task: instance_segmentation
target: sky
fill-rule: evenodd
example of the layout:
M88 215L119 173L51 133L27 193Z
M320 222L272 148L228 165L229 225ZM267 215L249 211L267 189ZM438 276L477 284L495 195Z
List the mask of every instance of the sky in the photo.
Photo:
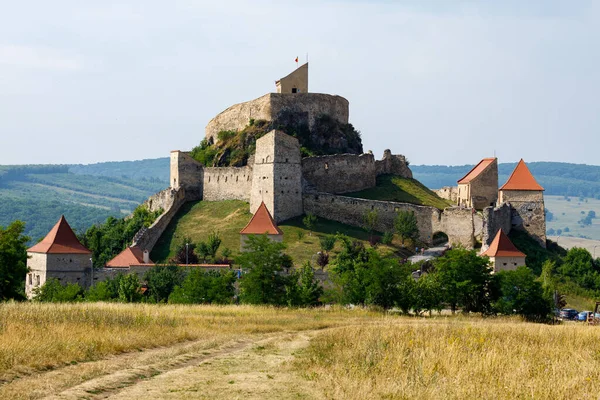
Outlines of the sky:
M0 1L0 164L70 164L166 157L171 150L189 150L203 139L207 121L229 106L275 91L275 81L294 70L296 55L302 62L309 58L309 91L341 95L350 101L350 122L361 132L365 151L372 150L379 159L385 148L406 156L412 164L463 165L496 155L500 162L531 161L558 161L599 165L600 91L600 2L589 1L513 0L499 1L270 0L235 1L79 0Z

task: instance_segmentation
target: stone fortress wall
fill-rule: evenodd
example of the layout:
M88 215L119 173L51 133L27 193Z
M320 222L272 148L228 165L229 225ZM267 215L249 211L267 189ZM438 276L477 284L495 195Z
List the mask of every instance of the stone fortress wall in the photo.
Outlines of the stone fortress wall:
M292 113L298 115L306 115L309 129L313 129L317 117L326 114L342 123L347 124L349 119L349 102L341 96L317 93L269 93L256 99L231 106L210 120L205 129L205 136L207 140L217 142L217 135L220 131L241 130L246 127L251 119L273 121L277 120L279 116L285 113Z

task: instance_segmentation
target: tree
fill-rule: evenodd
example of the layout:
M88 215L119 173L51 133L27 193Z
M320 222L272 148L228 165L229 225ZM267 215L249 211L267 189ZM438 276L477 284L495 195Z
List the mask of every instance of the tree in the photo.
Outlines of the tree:
M13 222L5 228L0 225L0 300L15 299L21 300L25 298L24 289L26 276L28 271L27 262L27 242L31 239L23 234L26 225L18 220Z
M498 312L506 315L515 314L519 314L529 320L536 321L543 321L547 319L552 309L552 300L550 296L544 294L542 286L530 269L525 266L522 266L513 271L502 271L497 274L501 295L494 305Z
M267 304L282 305L286 304L286 286L289 280L282 274L284 268L289 268L290 264L290 258L282 252L286 248L282 243L272 241L265 235L249 235L246 242L245 251L236 259L236 263L241 269L249 271L242 278L240 284L240 297L243 302L251 304Z
M323 293L323 288L319 282L315 277L314 271L309 262L306 262L300 270L298 280L298 291L299 305L306 306L315 306L319 304L320 297Z
M307 213L303 220L302 220L304 225L309 231L309 236L313 235L312 234L312 230L314 226L317 221L317 217L312 214L313 213Z
M334 247L337 240L336 236L334 235L324 235L319 238L321 251L324 252L329 253Z
M377 210L370 210L365 214L363 218L363 222L365 230L369 233L369 239L372 243L372 237L377 225L379 220L379 216Z
M414 307L415 311L420 310L427 312L431 315L432 310L441 311L443 302L442 289L438 275L434 273L428 273L421 276L416 283L415 294L414 299L415 303Z
M233 271L203 271L199 269L192 269L187 275L181 285L175 287L169 298L169 303L182 304L197 304L208 303L226 304L231 303L235 293L234 283L235 285L236 275Z
M186 236L179 244L177 248L175 257L171 261L176 264L199 264L199 259L195 251L197 245L193 243L191 237Z
M137 302L141 300L142 295L141 290L141 286L138 275L134 273L131 273L126 275L120 280L118 294L119 292L119 300L125 302Z
M435 273L437 274L445 302L449 304L453 314L459 305L465 312L477 312L488 313L492 311L491 303L497 296L497 291L493 281L488 257L479 257L474 250L454 249L449 251L443 256L434 261Z
M213 231L209 235L206 242L200 242L197 247L200 257L205 261L215 262L217 253L219 248L222 241L218 233Z
M145 274L144 278L147 283L149 295L158 303L167 301L174 288L182 283L184 277L182 269L175 265L163 266L165 265L158 265L153 267Z
M409 239L414 242L419 236L419 231L416 217L414 211L399 211L394 221L394 225L396 232L399 236L403 244L406 239Z

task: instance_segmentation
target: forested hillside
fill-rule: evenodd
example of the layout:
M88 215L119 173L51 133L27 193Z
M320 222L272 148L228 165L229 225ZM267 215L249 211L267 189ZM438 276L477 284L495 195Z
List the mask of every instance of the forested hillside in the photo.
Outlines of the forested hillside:
M168 186L168 158L163 159L104 163L88 165L42 165L0 166L0 226L6 226L16 219L26 222L26 234L35 242L45 235L63 213L76 231L83 231L93 225L105 221L108 216L121 217L130 213L149 196Z
M545 189L545 195L552 195L586 197L600 198L600 166L552 162L532 162L527 164L536 179ZM458 180L464 176L475 165L451 166L442 166L410 165L414 177L428 187L434 189L440 188L444 186L456 186ZM506 182L517 163L500 163L499 168L499 186Z

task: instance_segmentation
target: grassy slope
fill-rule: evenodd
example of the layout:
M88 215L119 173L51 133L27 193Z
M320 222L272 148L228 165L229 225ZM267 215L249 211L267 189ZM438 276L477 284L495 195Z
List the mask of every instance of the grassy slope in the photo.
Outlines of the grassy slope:
M377 178L377 186L373 188L351 193L345 194L347 196L366 199L386 201L404 202L435 207L439 209L443 209L451 205L451 203L441 198L418 181L414 179L409 179L391 175L385 175Z
M239 254L240 242L239 232L247 224L251 217L247 202L232 200L229 201L211 202L203 201L184 205L157 243L151 255L152 260L156 262L163 262L174 256L177 245L181 243L185 236L189 236L195 242L205 240L213 230L218 231L222 239L221 250L226 247L234 251L234 255ZM293 259L297 266L310 259L319 251L319 236L327 234L343 233L362 241L368 242L368 233L362 229L327 220L319 219L314 228L312 234L303 226L301 217L284 222L279 225L284 233L284 243L287 247L286 251ZM402 250L394 243L392 246L379 246L380 251L389 253ZM298 231L304 234L302 239L298 239ZM334 250L333 255L339 248L339 243Z

